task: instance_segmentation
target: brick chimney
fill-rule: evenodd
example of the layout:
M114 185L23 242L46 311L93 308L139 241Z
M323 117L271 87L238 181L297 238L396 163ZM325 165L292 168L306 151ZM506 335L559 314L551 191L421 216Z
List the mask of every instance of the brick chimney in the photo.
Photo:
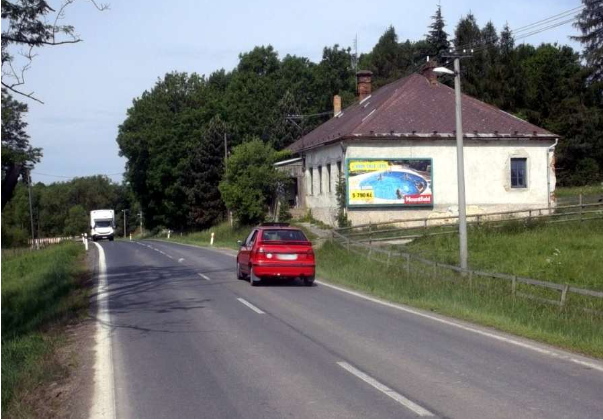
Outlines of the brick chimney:
M431 61L427 61L425 65L423 66L421 70L421 74L429 80L430 84L435 85L437 84L437 74L432 70L437 67L437 62L433 60L429 60Z
M367 70L361 70L356 73L357 81L357 97L359 101L361 101L371 94L372 90L372 72Z
M337 116L340 112L341 114L341 98L339 95L335 95L333 98L333 104L334 116Z

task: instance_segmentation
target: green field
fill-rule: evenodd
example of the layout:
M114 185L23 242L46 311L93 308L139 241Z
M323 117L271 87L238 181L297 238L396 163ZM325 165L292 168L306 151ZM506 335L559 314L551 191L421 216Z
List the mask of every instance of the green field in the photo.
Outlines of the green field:
M573 222L553 224L509 222L500 228L480 227L471 227L468 232L469 268L515 275L597 290L603 290L603 219L581 222ZM459 242L457 234L418 238L404 248L409 252L419 254L425 258L453 265L459 265Z
M603 184L599 184L597 185L592 185L576 187L559 187L555 189L555 196L558 198L572 197L580 195L580 194L588 196L591 195L598 195L603 194Z
M53 246L39 251L2 251L2 263L1 267L2 281L1 299L2 303L2 347L1 351L2 393L2 417L28 417L32 416L31 407L23 403L22 397L35 387L47 382L56 380L67 373L55 360L53 354L65 339L60 330L60 325L80 315L88 306L88 294L83 285L87 272L82 259L84 250L82 245L71 242Z
M450 316L470 321L593 356L603 358L603 316L589 312L585 312L576 307L561 310L555 306L542 304L535 301L512 297L510 283L473 279L473 284L457 275L433 275L429 268L423 272L415 271L409 276L406 271L404 261L391 259L389 267L384 261L377 262L366 257L366 252L350 252L330 240L316 252L318 274L320 278L391 301L406 304ZM553 298L549 291L543 290L544 297ZM525 288L525 292L534 293L540 292ZM598 311L603 306L598 304Z

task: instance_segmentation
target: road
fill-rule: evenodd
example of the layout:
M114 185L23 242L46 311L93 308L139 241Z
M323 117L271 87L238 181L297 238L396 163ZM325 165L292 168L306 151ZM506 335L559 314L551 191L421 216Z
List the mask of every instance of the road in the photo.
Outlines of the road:
M415 417L596 418L603 417L603 364L481 328L414 311L384 305L322 284L304 288L301 282L273 283L255 288L235 277L235 256L219 251L157 241L129 242L100 242L106 261L107 300L114 399L114 416L121 418L411 418Z

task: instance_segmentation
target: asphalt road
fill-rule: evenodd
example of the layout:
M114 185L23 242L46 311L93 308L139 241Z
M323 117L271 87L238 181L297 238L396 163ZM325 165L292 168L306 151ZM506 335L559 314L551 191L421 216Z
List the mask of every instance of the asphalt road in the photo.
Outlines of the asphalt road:
M106 257L116 417L147 418L405 418L410 417L603 418L603 364L554 350L557 356L548 354L544 345L535 350L529 342L511 337L512 343L489 335L487 330L474 331L469 324L458 325L390 307L319 284L309 288L295 282L271 283L253 289L248 282L235 279L235 257L224 252L156 241L132 242L100 242Z

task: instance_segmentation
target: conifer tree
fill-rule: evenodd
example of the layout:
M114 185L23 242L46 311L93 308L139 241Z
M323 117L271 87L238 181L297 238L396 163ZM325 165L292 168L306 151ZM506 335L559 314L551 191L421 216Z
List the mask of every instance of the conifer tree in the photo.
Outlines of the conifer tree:
M218 187L224 173L224 136L228 134L228 128L218 114L210 120L201 136L201 140L196 148L191 153L190 173L192 184L188 189L188 200L190 204L190 225L203 229L209 227L219 219L225 210Z
M426 40L430 46L431 50L431 55L439 61L442 51L447 51L450 46L448 39L448 34L444 31L445 23L441 10L441 5L438 4L435 15L432 16L433 23L429 26L430 30L426 36Z
M288 89L279 101L275 110L269 130L268 138L275 150L281 150L288 146L301 137L303 134L304 119L294 120L289 119L288 116L301 114L300 109L292 93Z
M582 35L578 36L573 36L572 39L580 41L584 46L584 58L593 71L592 78L599 82L603 81L603 0L582 0L584 7L579 15L579 20L573 25L581 30Z

